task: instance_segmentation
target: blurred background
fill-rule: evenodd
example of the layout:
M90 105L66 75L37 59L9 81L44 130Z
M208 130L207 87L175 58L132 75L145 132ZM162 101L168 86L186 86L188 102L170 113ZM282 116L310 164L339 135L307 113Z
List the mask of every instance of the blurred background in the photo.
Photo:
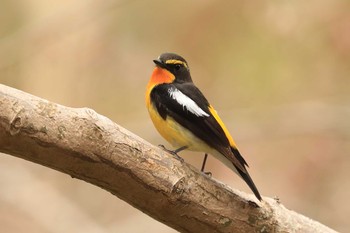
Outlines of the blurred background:
M234 137L242 153L250 165L250 173L263 196L278 197L285 206L342 232L350 230L350 206L348 199L350 192L350 2L338 0L284 1L196 1L86 0L64 1L30 0L24 1L0 0L0 82L4 84L63 105L74 107L90 107L154 144L167 144L154 129L144 105L145 88L154 66L152 61L163 52L175 52L185 57L189 63L194 81L216 108ZM0 159L0 232L121 232L125 233L144 232L161 232L170 233L175 231L156 221L103 190L55 171L2 153ZM251 193L242 180L210 156L206 169L212 172L214 177L234 188ZM203 157L200 153L182 152L181 156L188 162L199 168Z

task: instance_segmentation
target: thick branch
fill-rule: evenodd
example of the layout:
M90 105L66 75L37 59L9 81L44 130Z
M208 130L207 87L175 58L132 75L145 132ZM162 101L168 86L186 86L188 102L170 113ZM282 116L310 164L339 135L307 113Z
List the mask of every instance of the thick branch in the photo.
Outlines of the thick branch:
M12 155L55 169L100 187L110 192L154 218L181 232L307 232L335 232L319 223L287 209L274 200L265 197L263 203L255 203L256 199L234 191L222 184L202 174L195 168L174 158L163 150L152 145L90 109L84 108L79 109L62 106L0 84L0 151Z

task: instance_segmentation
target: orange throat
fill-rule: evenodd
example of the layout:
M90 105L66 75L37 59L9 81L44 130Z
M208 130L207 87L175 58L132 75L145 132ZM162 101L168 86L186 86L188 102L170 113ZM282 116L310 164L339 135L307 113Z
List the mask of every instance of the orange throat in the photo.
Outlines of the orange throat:
M150 94L153 88L158 85L160 84L167 83L171 83L175 80L175 76L170 72L165 69L159 67L155 67L153 71L150 79L147 86L146 93L146 103L148 107L150 104Z

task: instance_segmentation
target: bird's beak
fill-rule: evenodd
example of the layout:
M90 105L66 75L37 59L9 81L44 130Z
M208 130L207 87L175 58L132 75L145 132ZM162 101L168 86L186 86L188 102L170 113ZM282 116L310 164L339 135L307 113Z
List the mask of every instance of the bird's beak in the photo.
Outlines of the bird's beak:
M152 61L156 64L156 66L163 68L167 67L166 66L166 64L161 61L162 60L156 59Z

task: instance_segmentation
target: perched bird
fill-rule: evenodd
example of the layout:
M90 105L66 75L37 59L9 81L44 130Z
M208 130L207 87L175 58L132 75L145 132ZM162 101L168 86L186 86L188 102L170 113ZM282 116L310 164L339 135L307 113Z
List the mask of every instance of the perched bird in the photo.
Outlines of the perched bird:
M235 143L229 132L217 113L199 89L194 84L191 77L188 64L185 59L178 55L173 53L163 53L158 59L154 60L155 66L146 90L146 104L151 118L156 128L163 137L173 146L177 149L172 152L176 153L185 149L203 152L211 154L240 176L249 186L259 201L263 200L262 199L246 168L247 164L237 148ZM201 169L204 170L204 163Z

